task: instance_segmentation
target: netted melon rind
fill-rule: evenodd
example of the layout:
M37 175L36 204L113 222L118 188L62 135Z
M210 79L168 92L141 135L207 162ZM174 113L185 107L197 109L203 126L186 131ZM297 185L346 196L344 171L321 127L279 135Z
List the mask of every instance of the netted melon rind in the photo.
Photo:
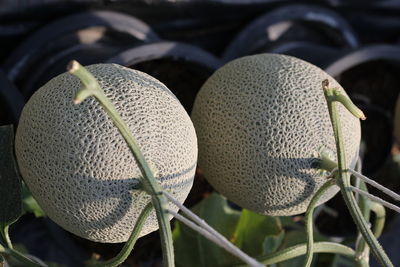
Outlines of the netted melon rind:
M326 180L326 176L312 168L315 162L315 155L323 149L336 159L336 150L333 132L321 83L324 79L328 79L331 87L335 87L345 94L343 88L329 75L314 65L293 57L274 54L261 54L237 59L230 62L215 72L206 82L197 95L191 117L196 129L199 146L199 165L210 184L228 198L240 206L264 214L282 216L294 215L305 212L311 197ZM357 159L360 141L360 121L349 113L342 105L338 105L340 119L343 129L347 164L353 168ZM321 198L320 204L328 200L338 192L338 187L334 187Z
M23 109L16 136L16 154L21 173L35 198L51 219L70 232L93 241L110 243L125 242L132 231L138 216L150 199L147 194L134 188L141 174L132 154L123 138L98 102L93 98L89 98L79 105L74 105L72 98L81 85L77 78L67 72L54 78L36 92ZM197 141L194 128L189 116L174 95L159 81L144 73L113 64L99 64L86 67L96 78L103 89L127 124L152 169L156 169L163 188L169 190L181 203L185 200L192 186L197 160ZM142 236L159 228L154 211L150 216L141 232ZM171 204L170 209L177 211Z

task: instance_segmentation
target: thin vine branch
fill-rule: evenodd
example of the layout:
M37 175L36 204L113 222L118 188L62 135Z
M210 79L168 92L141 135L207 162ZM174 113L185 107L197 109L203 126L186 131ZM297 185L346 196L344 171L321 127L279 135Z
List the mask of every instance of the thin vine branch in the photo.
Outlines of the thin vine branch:
M385 224L386 214L385 208L380 204L375 202L371 202L370 206L371 210L375 213L375 221L374 225L373 230L374 235L378 238L381 236Z
M189 220L183 216L173 211L167 211L170 213L178 220L180 221L195 231L199 232L201 234L208 239L212 241L240 259L248 265L254 267L263 267L265 266L256 260L250 257L231 243L229 241L225 242L221 241L221 239L216 237L216 236L208 231L202 227Z
M375 181L367 177L356 171L349 168L348 170L351 174L367 183L383 192L384 193L388 195L394 199L400 201L400 195L389 189L381 185Z
M356 192L356 199L359 203L362 210L362 214L366 221L369 221L369 214L371 209L375 214L375 221L374 225L373 232L377 239L381 234L385 223L385 219L386 213L384 207L380 204L376 202L370 201L366 195L358 199L357 197L360 193ZM359 261L364 261L366 265L369 261L369 253L370 249L366 244L363 238L361 232L357 238L356 245L356 256ZM368 193L365 183L366 180L371 181L377 184L376 182L365 176L360 173L361 169L361 160L359 156L356 168L356 170L348 169L353 175L353 177L357 178L356 175L362 176L361 179L356 179L356 188L362 188L360 189ZM338 171L337 163L331 163L333 162L327 155L323 156L321 153L320 158L321 163L318 167L331 172L331 176ZM388 189L378 184L380 188Z
M0 254L8 255L15 258L26 266L29 267L39 267L48 266L37 262L26 256L22 253L14 249L12 243L10 239L8 229L9 231L9 225L5 225L7 226L4 226L2 231L0 231L1 232L1 236L4 242L4 244L0 244Z
M269 265L278 263L292 259L306 254L307 244L303 243L298 245L292 246L283 250L258 258L259 261L266 265ZM330 242L314 242L314 253L331 253L346 256L354 259L355 251L349 247L341 244ZM237 264L236 267L245 267L245 265ZM366 265L360 265L363 267L369 267Z
M368 206L371 211L375 213L375 222L373 228L373 232L376 238L379 238L382 233L384 226L385 222L386 214L385 208L380 204L376 202L371 201L368 199L364 199L368 202ZM368 265L369 260L369 256L370 248L366 245L364 240L362 239L359 246L356 251L356 257L361 260L364 260ZM360 197L363 198L365 197Z
M355 171L361 173L362 169L362 161L360 156L358 156L357 162L355 167ZM361 187L361 180L359 179L355 179L355 183L354 183L356 187L361 188L360 185ZM361 202L359 200L359 195L357 194L355 194L355 199L356 197L357 202L361 203L363 203L362 199ZM364 187L363 189L367 190L364 183L364 185L362 185ZM367 217L366 220L368 221ZM353 177L355 177L354 175ZM364 217L365 219L365 216Z
M29 267L47 267L47 265L41 264L33 260L26 256L22 253L14 249L9 249L7 247L3 253L13 257L19 261L20 262L24 264L24 266Z
M340 91L333 89L332 92L332 96L334 100L340 103L350 112L357 118L361 119L362 120L366 120L366 117L362 110L360 109L355 105L353 103L347 96L343 95ZM323 81L323 87L329 87L329 82L330 81L327 80Z
M183 213L196 223L201 227L217 238L221 243L225 243L229 246L233 246L234 245L230 242L207 223L206 221L199 217L189 209L187 208L174 198L171 194L166 191L163 192L168 199L169 200L180 209L182 213Z
M357 236L355 247L356 249L356 256L359 261L362 261L366 263L369 263L370 255L370 250L363 237L361 233L359 232ZM371 212L370 207L372 202L367 198L356 193L355 198L359 206L365 221L369 222L370 220L370 214ZM368 190L366 185L365 182L359 179L354 179L355 180L354 182L357 188L359 188L367 192ZM351 177L355 178L354 176Z
M150 203L145 206L145 207L140 214L137 220L133 230L129 238L122 249L121 250L118 255L111 259L103 262L97 262L92 264L88 264L87 266L94 267L114 267L119 265L123 263L130 254L137 240L146 220L150 214L150 213L152 209L152 204Z
M355 246L357 255L363 255L359 258L364 260L369 263L369 248L365 242L360 232L358 232L358 233ZM368 198L360 196L358 193L355 193L355 198L359 206L365 221L369 222L370 220L370 205L371 201ZM365 183L365 182L360 179L357 179L354 175L350 177L352 178L351 182L353 182L355 186L356 187L368 192L368 189ZM357 161L355 168L356 172L361 172L362 168L362 163L361 158L359 155Z
M400 207L399 207L384 200L371 194L360 189L356 187L349 185L351 186L346 187L347 189L357 193L374 201L382 205L399 213L400 213Z
M2 231L1 229L0 232L2 238L5 243L4 246L7 248L12 249L13 247L12 243L9 236L9 225L6 225L2 227Z
M170 194L166 191L163 192L167 199L169 200L178 207L181 211L183 213L196 223L199 225L195 224L184 217L172 211L169 211L175 218L181 221L194 230L202 234L207 233L206 237L225 249L251 266L264 266L255 260L239 249L213 228L204 220L199 217L194 213L187 208L178 201ZM208 236L211 235L212 237Z
M338 183L347 207L348 207L351 215L359 230L370 247L374 255L382 266L394 266L383 249L369 228L367 223L364 218L351 191L345 189L350 186L350 177L347 169L343 143L340 122L336 105L338 100L337 95L339 93L335 93L336 89L329 88L329 83L326 79L323 83L324 94L327 101L329 113L333 129L336 145L339 172Z
M317 204L321 196L330 188L335 185L335 179L330 179L322 185L314 195L311 200L308 206L305 217L306 223L307 242L307 246L306 257L303 266L306 267L312 266L311 265L313 257L313 248L314 243L313 236L313 214L315 207Z
M129 128L118 113L114 106L106 96L95 78L82 66L76 61L71 61L68 67L68 71L79 78L83 85L74 98L74 103L79 104L87 98L93 95L107 113L127 143L134 157L143 176L141 180L143 188L151 197L153 205L155 209L159 225L163 256L164 266L173 267L174 265L174 254L171 229L168 217L166 210L167 206L167 201L165 197L162 193L162 188L156 180L145 159L135 139L130 132Z

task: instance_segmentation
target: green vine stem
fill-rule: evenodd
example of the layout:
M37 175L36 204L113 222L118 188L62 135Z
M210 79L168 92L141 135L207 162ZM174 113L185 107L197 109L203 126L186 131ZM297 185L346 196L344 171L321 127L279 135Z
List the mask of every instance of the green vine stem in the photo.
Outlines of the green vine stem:
M119 265L123 263L129 255L133 248L137 240L143 226L152 209L152 205L149 203L142 211L138 218L134 228L128 240L124 245L124 246L117 256L111 259L104 262L89 264L86 266L95 267L114 267Z
M4 227L3 226L3 231L0 231L1 232L1 236L5 243L4 244L0 244L0 254L7 255L13 257L28 267L42 267L47 265L40 264L26 256L22 253L14 249L8 233L9 225L8 225Z
M384 227L386 215L386 213L385 209L381 204L371 201L367 200L369 201L369 207L373 212L375 215L375 221L373 227L373 232L376 238L379 238L382 233ZM369 248L365 243L364 241L360 247L363 250L357 251L356 250L356 255L358 255L361 259L362 257L366 258L366 262L368 262Z
M164 266L173 267L174 265L174 254L171 229L168 217L168 213L166 211L167 205L167 201L165 197L162 193L162 188L156 180L145 159L135 139L130 132L129 128L118 113L114 106L106 96L95 78L82 66L76 61L71 61L68 67L68 71L79 78L83 85L74 98L74 103L79 104L87 98L93 95L110 117L127 143L134 156L143 176L141 180L142 187L151 197L153 205L155 209L159 225L162 246Z
M4 246L5 246L10 249L12 249L13 248L12 243L10 239L8 229L9 231L9 225L6 225L4 226L2 231L0 230L1 235L5 243Z
M356 258L365 265L368 265L369 259L369 248L366 244L360 232L357 237L356 244ZM319 156L319 164L316 168L331 172L332 176L337 170L337 162L331 160L329 156L325 153L321 152ZM356 196L357 203L358 201L363 216L366 221L369 221L370 215L370 204L376 202L371 202L367 197L363 197L357 198L358 194ZM356 186L368 192L366 185L364 181L360 179L356 179L355 182ZM359 157L356 167L357 171L361 170L361 160ZM353 176L354 178L358 177Z
M378 203L374 202L371 202L370 209L374 212L375 216L375 221L374 225L373 230L374 235L378 238L381 236L385 223L386 216L386 212L384 207Z
M315 167L318 169L327 171L333 173L337 168L338 167L337 162L331 159L326 151L322 148L318 154L317 153L318 160L316 163Z
M356 249L356 257L361 260L359 261L365 261L367 264L369 261L369 255L370 253L369 248L362 236L360 232L358 234L355 247ZM372 202L367 198L358 194L355 196L365 221L369 222L370 220L370 207ZM365 183L361 180L360 179L356 179L355 181L355 185L360 188L366 191L368 191L368 190ZM355 178L354 175L353 178Z
M394 199L399 201L400 199L400 195L393 191L381 185L375 181L369 178L354 170L350 169L348 169L349 172L357 178L360 179L365 182L378 189L382 192L388 195Z
M358 232L358 235L356 241L355 247L356 253L356 257L360 262L364 262L365 264L369 264L370 256L370 249L365 240L360 232ZM365 221L370 222L370 215L371 211L370 207L372 202L367 198L356 193L355 197L359 205L361 211L365 220ZM366 191L368 191L366 184L361 180L357 178L354 182L357 187L362 189ZM351 177L354 178L354 176Z
M169 211L175 218L194 230L201 234L205 237L240 259L244 262L253 267L262 267L263 265L259 262L242 251L229 241L222 235L209 225L208 225L206 221L202 219L183 205L180 202L173 198L173 196L166 191L163 192L167 199L179 208L181 212L187 216L190 220L173 211Z
M38 263L26 256L22 253L14 249L8 249L6 248L4 252L1 253L4 254L11 256L16 259L20 262L24 264L24 266L29 267L47 267L47 265L45 265Z
M370 210L375 213L375 220L373 228L373 233L376 238L379 238L383 230L386 216L386 212L384 206L378 202L372 201L366 196L361 196L358 201L364 218L367 221L369 221L370 215ZM364 265L368 265L369 259L369 249L360 233L360 238L357 238L356 249L356 258L363 262ZM384 186L379 185L377 186L373 184L377 182L375 182L369 178L363 175L357 170L348 169L350 173L358 175L352 175L358 183L358 187L363 191L368 192L368 190L365 181L371 181L367 183L379 189ZM327 155L320 153L319 162L318 168L328 171L333 172L337 167L337 163L332 161Z
M341 129L340 122L336 105L339 100L337 96L339 92L335 89L329 88L329 85L326 79L323 83L324 94L327 101L328 109L333 129L336 145L338 164L338 173L339 171L338 183L347 207L348 207L351 215L359 230L372 251L374 255L382 266L394 266L383 249L373 234L363 216L351 191L346 188L350 186L350 176L347 170Z
M307 267L311 266L312 261L313 257L313 246L314 242L313 237L313 213L318 201L319 201L320 197L330 188L335 185L335 179L330 178L329 180L322 185L314 195L311 200L308 206L305 217L306 223L307 242L307 246L306 257L303 266Z
M257 259L265 265L274 264L292 259L306 254L307 244L303 242L303 244L296 245L277 252L271 254ZM355 251L349 247L341 244L330 242L314 242L314 253L330 253L342 255L350 257L350 258L354 258L355 255ZM238 263L237 267L243 267L246 265L239 265ZM366 265L362 267L367 267Z
M340 103L344 106L345 106L347 110L351 112L354 116L362 120L366 120L366 116L364 114L362 110L361 110L355 105L352 102L347 96L343 95L340 91L336 90L332 90L332 94L334 97L335 101L339 102ZM323 81L323 87L327 87L330 85L329 84L328 80Z
M345 188L347 189L354 192L359 194L370 199L375 202L382 204L384 206L397 212L400 213L400 207L399 207L384 200L358 188L351 185L348 187Z

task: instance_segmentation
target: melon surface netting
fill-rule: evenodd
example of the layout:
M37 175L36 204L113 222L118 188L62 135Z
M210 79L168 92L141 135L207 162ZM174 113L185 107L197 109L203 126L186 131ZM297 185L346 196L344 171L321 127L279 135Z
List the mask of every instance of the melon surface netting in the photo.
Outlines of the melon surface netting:
M36 92L24 107L16 135L16 156L23 177L33 195L49 217L66 230L93 241L115 243L127 240L141 211L150 200L149 196L142 191L133 189L142 175L127 144L98 102L92 97L75 106L72 100L74 95L81 85L80 80L67 72L54 78ZM128 126L152 169L156 170L156 178L161 181L161 186L173 194L181 203L185 200L192 186L197 160L197 141L194 128L189 116L175 96L159 81L144 73L113 64L99 64L86 67L95 77ZM154 210L142 229L141 236L158 229ZM171 205L169 209L178 210Z
M318 154L322 149L327 150L332 159L336 160L336 150L334 136L322 87L322 81L328 79L331 87L337 88L345 95L343 88L329 75L314 65L293 57L274 54L260 54L241 58L230 62L215 72L206 82L197 95L191 117L196 129L199 147L199 166L204 172L206 179L219 191L229 199L242 207L264 214L282 216L299 214L305 212L308 204L314 194L327 179L327 174L313 168ZM357 159L360 141L360 122L339 103L338 108L343 131L347 164L353 167ZM339 188L335 187L321 198L320 204L328 200L338 192Z

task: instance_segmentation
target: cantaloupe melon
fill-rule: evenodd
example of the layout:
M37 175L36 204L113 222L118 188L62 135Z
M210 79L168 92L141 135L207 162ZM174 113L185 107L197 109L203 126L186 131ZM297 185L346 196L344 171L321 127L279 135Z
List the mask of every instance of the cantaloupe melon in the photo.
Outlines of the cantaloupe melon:
M140 213L151 198L144 192L136 189L141 173L127 144L98 102L93 98L89 98L79 105L74 105L72 98L81 85L79 79L67 72L54 78L38 90L30 99L23 110L18 127L15 146L17 159L21 173L33 195L49 217L65 229L79 236L93 241L113 243L126 241L130 234ZM197 141L195 131L189 116L175 96L159 81L144 73L113 64L99 64L86 67L95 77L130 129L150 166L156 173L162 187L170 192L181 202L185 200L192 186L197 160ZM140 235L142 236L159 228L154 211L147 221ZM176 211L171 205L169 208Z
M215 189L240 206L263 214L285 216L299 214L305 212L311 197L327 179L327 173L314 168L316 161L316 156L322 150L328 151L332 159L336 160L336 150L334 137L321 82L328 78L331 87L337 88L345 95L343 88L329 75L314 65L293 57L275 54L260 54L241 58L230 62L215 72L206 82L197 95L191 117L196 129L199 147L199 166L204 172L205 177ZM353 168L357 159L360 141L360 121L339 104L339 112L345 141L347 164ZM324 194L319 204L323 203L335 195L340 190L336 187Z

